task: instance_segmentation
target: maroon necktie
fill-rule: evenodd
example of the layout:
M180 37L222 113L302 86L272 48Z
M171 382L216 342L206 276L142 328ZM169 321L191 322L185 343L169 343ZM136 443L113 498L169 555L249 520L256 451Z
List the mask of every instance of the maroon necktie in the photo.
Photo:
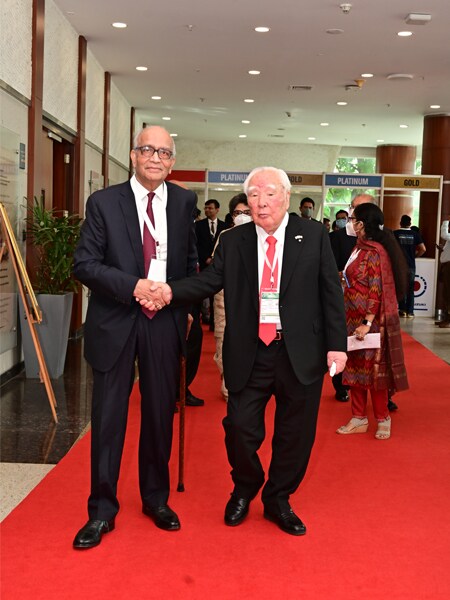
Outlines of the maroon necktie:
M260 293L260 302L261 300L261 294L262 290L266 290L272 288L277 289L278 281L278 260L275 266L273 264L275 253L275 245L277 241L274 236L268 236L266 239L269 245L266 254L267 258L264 262ZM259 338L268 346L276 337L276 323L263 323L259 322ZM271 283L272 269L273 271L273 278L274 284ZM271 268L268 267L267 260L271 266Z
M156 244L154 239L145 223L143 224L143 243L144 265L144 273L146 279L147 277L152 257L156 255ZM149 192L148 197L147 214L153 226L155 225L152 205L152 201L154 196L154 192ZM142 306L142 311L148 318L152 319L155 315L157 311L151 311Z

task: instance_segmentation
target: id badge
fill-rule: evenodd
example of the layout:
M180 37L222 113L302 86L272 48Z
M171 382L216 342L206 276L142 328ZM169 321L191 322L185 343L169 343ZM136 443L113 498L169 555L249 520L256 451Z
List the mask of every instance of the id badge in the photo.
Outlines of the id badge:
M158 282L166 282L166 261L156 258L152 258L149 269L148 275L148 279Z
M271 323L280 324L279 307L279 292L275 290L261 290L260 313L260 323L267 324L273 324Z

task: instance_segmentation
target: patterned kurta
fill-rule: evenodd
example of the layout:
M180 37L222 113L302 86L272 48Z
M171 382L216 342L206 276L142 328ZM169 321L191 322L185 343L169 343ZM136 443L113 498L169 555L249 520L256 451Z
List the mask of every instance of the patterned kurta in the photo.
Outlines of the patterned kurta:
M358 350L349 352L346 367L343 374L343 383L350 386L366 388L400 390L408 387L404 364L394 280L389 258L384 248L376 242L359 240L354 250L358 253L354 261L347 265L346 274L348 283L344 290L344 295L348 336L352 335L367 314L375 315L369 333L380 333L381 347L377 349Z

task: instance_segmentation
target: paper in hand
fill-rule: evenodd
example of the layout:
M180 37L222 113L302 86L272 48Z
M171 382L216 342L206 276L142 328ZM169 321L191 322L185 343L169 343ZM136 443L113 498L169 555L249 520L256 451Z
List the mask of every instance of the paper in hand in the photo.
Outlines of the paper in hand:
M358 340L355 335L347 337L347 351L359 350L364 349L373 349L380 348L380 333L369 333L365 335L364 340Z

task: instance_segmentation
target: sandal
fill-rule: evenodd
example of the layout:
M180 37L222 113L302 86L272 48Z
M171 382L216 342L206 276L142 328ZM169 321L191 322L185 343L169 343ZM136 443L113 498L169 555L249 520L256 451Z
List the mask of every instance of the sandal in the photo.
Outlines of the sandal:
M390 438L391 432L391 418L388 416L385 420L379 421L378 424L377 430L375 434L375 438L379 440L385 440Z
M368 421L367 417L358 418L353 416L347 424L340 427L335 432L339 434L344 434L363 433L367 432L368 426Z

